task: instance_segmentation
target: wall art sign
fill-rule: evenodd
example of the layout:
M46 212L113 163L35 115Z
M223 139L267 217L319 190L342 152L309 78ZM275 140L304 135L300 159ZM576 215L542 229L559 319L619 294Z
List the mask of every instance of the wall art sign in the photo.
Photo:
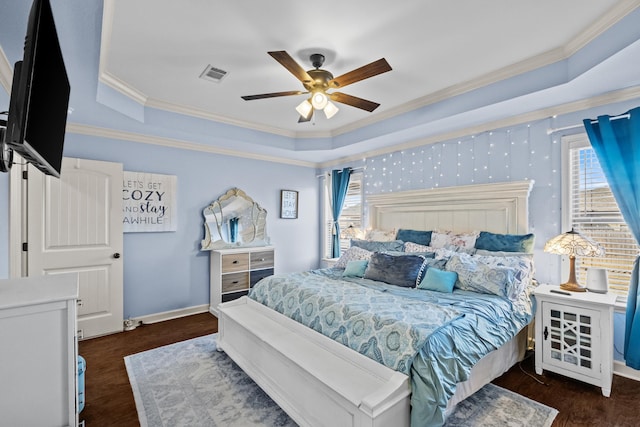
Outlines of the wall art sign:
M281 190L281 212L280 217L287 219L294 219L298 217L298 191L288 190Z
M123 171L123 232L154 232L177 231L177 202L176 197L177 177L173 175L168 175Z

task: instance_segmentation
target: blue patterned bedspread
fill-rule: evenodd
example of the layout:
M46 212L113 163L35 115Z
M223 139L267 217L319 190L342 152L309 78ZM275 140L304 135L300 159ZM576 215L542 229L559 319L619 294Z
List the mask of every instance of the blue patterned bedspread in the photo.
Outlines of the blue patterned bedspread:
M408 375L414 357L424 345L426 340L435 330L461 316L460 312L456 309L410 299L317 274L310 271L270 277L262 281L251 293L251 298L365 355L390 368Z
M441 426L444 422L444 415L448 400L453 396L457 383L467 380L472 367L480 358L499 347L515 336L520 329L529 323L532 317L532 305L527 293L515 302L497 296L457 290L451 294L400 287L366 279L341 277L341 270L325 269L306 272L272 276L261 281L251 291L249 297L393 369L409 375L411 379L411 423L412 427Z

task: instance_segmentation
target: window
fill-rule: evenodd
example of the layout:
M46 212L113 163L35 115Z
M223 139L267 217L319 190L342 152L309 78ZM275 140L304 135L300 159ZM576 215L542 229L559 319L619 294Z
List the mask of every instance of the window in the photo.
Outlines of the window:
M576 136L567 137L566 156L569 166L569 173L565 175L565 194L564 201L569 218L565 218L566 226L562 231L567 231L572 227L577 231L589 237L604 246L606 253L605 257L580 257L576 259L576 273L579 283L586 284L586 269L590 267L608 269L609 290L626 298L634 261L640 249L624 220L607 182L596 155L589 143L586 134Z
M363 195L362 190L363 172L352 172L350 176L350 180L341 215L338 221L341 230L343 231L348 227L352 225L354 228L363 229ZM325 257L331 257L332 227L332 213L330 197L331 199L331 181L330 177L326 179L325 192L325 204L324 251ZM350 247L350 239L340 239L341 254Z

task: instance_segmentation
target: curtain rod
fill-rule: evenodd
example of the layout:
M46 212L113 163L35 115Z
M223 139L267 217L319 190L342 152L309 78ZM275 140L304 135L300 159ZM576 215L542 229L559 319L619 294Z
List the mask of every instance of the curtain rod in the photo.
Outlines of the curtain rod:
M364 170L367 168L363 166L361 167L359 167L351 168L351 172L360 171L360 170ZM321 178L331 174L328 172L318 175L316 175L316 178Z
M561 131L568 130L578 128L584 126L582 123L580 124L572 125L559 128L550 128L546 131L548 135ZM630 113L626 113L621 115L610 117L610 120L615 120L625 118L630 118ZM596 119L592 120L591 119L591 123L596 123L599 121Z

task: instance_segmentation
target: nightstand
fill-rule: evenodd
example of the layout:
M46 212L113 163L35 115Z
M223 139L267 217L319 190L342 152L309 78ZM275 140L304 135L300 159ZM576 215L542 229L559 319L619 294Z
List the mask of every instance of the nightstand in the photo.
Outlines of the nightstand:
M587 292L561 292L558 286L540 285L534 292L536 300L535 340L535 359L536 373L540 375L547 370L601 387L603 396L610 397L613 371L613 318L616 295Z

